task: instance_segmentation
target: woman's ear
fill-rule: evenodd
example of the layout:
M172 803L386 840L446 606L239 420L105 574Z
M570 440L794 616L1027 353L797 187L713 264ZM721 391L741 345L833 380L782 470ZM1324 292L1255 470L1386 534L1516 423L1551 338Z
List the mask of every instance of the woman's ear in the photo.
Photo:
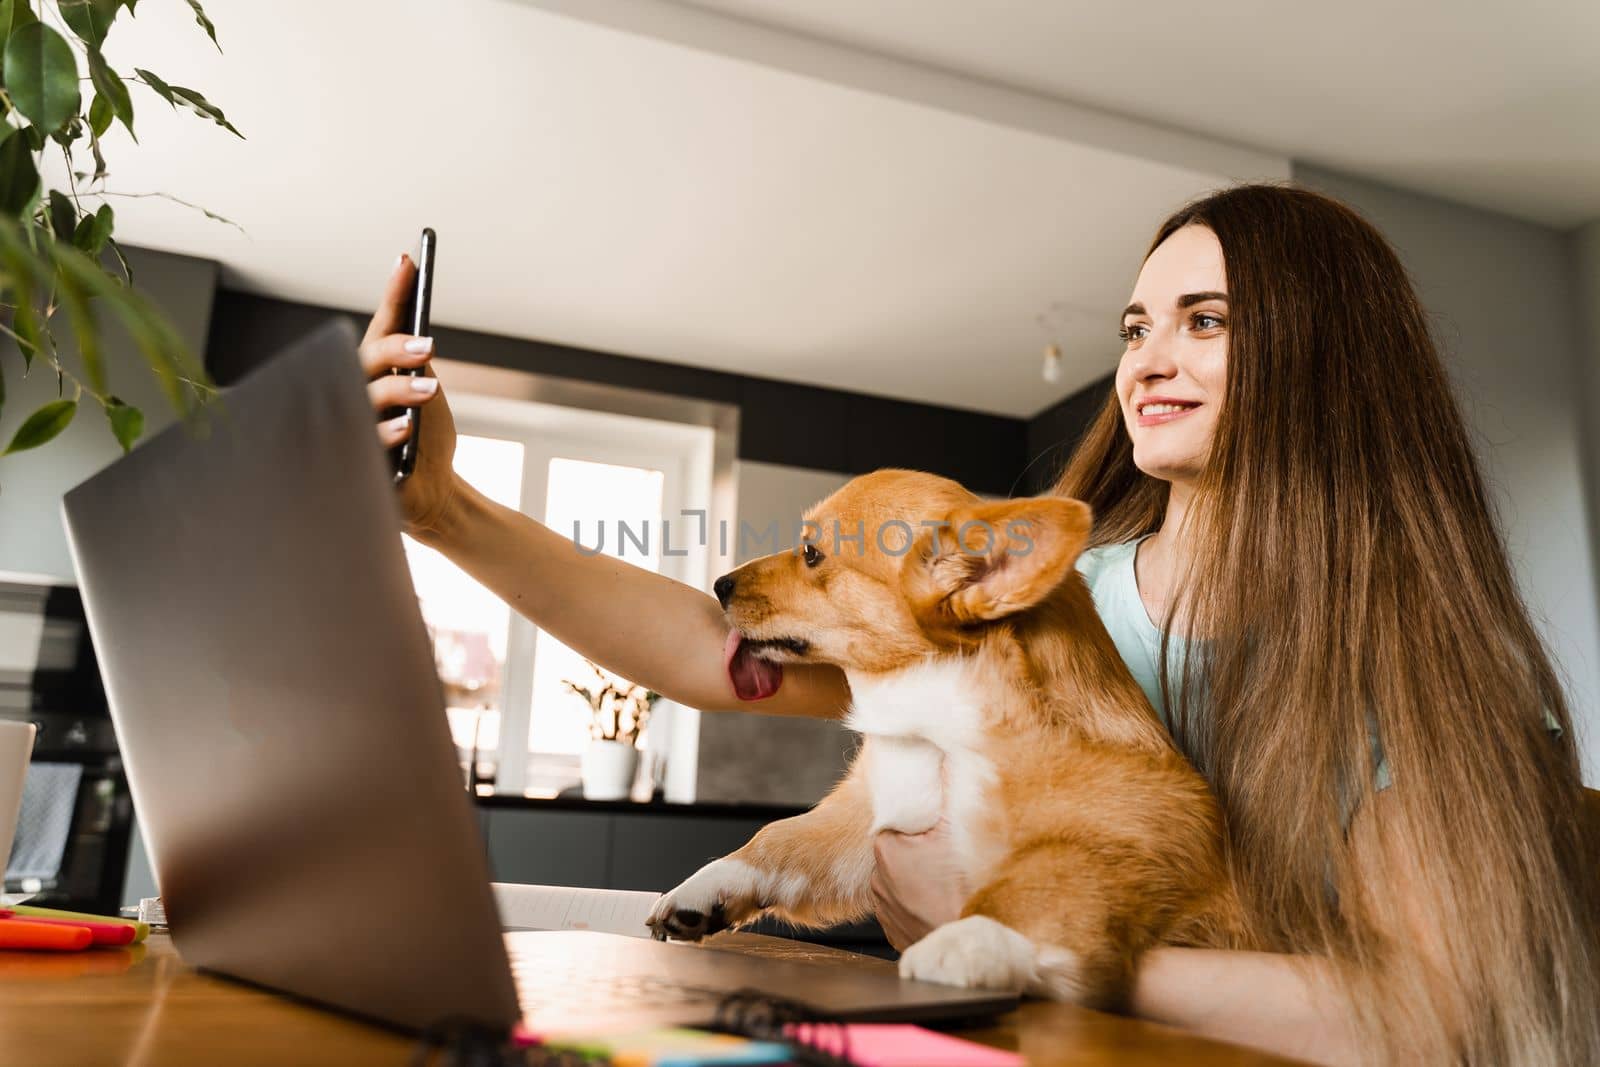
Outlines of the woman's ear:
M1066 577L1087 542L1092 524L1091 508L1080 501L1059 497L1038 497L976 504L955 510L938 526L927 524L911 548L901 574L902 591L918 616L927 622L963 624L999 619L1037 605Z

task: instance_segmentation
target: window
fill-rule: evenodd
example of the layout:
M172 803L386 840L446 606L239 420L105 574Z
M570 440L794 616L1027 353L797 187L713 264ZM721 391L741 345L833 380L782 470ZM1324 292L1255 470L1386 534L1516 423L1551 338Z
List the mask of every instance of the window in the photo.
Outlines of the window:
M463 764L477 758L479 776L492 782L497 769L496 759L511 613L509 607L441 554L406 537L404 545L420 607L434 645L436 666L444 694L452 736ZM519 507L525 449L522 443L460 433L454 463L455 469L493 500L511 507Z
M706 589L716 544L697 544L699 532L720 517L713 485L714 451L731 445L731 435L710 426L468 392L443 368L459 433L455 469L488 497L539 520L580 545ZM589 709L561 685L568 678L584 683L591 675L581 656L521 616L441 555L407 539L406 548L423 614L432 636L452 732L464 768L474 766L479 791L549 796L578 781L579 759L589 740ZM691 793L698 713L658 703L648 735L651 748L684 765ZM663 522L669 524L671 552L663 555ZM683 509L707 509L707 518L680 516ZM532 376L493 371L519 380ZM488 385L504 394L504 381Z
M620 523L635 532L658 528L662 511L663 472L567 458L553 458L549 463L545 513L547 524L565 535L577 530L580 543L654 572L660 572L660 539L645 537L619 544ZM541 710L529 721L528 742L529 752L580 755L589 742L589 709L561 685L564 678L588 686L591 673L582 656L546 633L537 638L533 686L533 707Z

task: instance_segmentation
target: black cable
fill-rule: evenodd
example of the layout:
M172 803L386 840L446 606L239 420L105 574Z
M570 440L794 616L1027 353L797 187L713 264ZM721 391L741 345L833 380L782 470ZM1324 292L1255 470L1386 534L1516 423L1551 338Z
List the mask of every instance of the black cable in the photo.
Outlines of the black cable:
M802 1002L775 997L754 989L742 989L729 994L718 1004L711 1029L754 1039L788 1044L793 1051L793 1062L808 1067L855 1067L850 1057L848 1029L841 1024L829 1020Z

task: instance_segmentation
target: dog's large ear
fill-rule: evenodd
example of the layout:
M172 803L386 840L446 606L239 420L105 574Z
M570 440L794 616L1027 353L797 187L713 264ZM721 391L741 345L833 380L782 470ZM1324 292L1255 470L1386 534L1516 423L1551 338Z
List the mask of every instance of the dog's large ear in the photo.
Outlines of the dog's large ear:
M901 572L902 590L914 611L925 621L958 625L998 619L1032 607L1045 598L1068 574L1088 539L1092 523L1091 508L1079 501L1055 496L974 504L954 511L939 527L926 526L915 541Z

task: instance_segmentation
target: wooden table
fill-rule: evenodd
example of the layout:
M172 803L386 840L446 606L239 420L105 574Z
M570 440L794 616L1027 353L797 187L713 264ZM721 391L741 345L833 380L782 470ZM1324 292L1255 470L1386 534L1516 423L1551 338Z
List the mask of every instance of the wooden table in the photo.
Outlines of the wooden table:
M185 966L167 936L156 934L146 946L60 955L0 951L0 1059L33 1067L90 1067L123 1064L139 1067L210 1067L217 1065L316 1065L399 1067L407 1063L414 1045L405 1037L199 972ZM962 1036L1025 1054L1029 1064L1045 1067L1104 1064L1268 1065L1288 1061L1187 1035L1166 1027L1060 1004L1031 1002L986 1028ZM844 958L864 967L892 967L887 962L784 939L744 934L723 934L718 947L787 958Z

